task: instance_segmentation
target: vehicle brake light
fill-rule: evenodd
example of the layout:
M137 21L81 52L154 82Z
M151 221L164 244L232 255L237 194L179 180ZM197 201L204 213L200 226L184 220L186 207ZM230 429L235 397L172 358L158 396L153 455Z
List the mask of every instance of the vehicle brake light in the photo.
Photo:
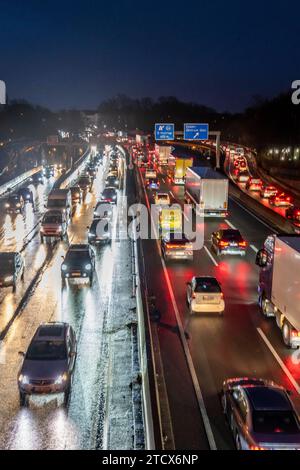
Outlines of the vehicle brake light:
M294 330L293 330L291 334L292 334L293 337L300 337L300 331Z
M247 243L246 245L246 241L241 241L240 243L239 241L239 246L244 247L246 247Z
M223 241L221 240L219 243L219 245L225 247L223 246L228 246L229 244L229 242Z
M193 300L194 299L196 298L196 294L194 292L192 295Z
M250 450L255 451L262 451L267 450L263 447L257 446L252 445L251 447L250 445Z

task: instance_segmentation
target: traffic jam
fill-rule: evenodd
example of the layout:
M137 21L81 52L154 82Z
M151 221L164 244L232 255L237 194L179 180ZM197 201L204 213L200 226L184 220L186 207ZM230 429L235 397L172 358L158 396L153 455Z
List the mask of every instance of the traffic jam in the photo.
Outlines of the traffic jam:
M118 197L124 176L124 157L115 146L105 145L88 150L84 163L69 182L64 175L71 175L60 165L46 165L27 179L9 194L0 198L3 209L1 219L3 226L0 243L0 302L2 314L0 324L2 347L1 351L3 408L5 404L4 395L6 389L12 396L7 406L16 420L16 392L20 409L38 405L43 408L50 401L69 409L74 375L79 374L84 354L80 349L87 347L82 342L85 334L81 317L99 297L99 305L108 299L100 300L98 275L103 269L108 273L107 258L112 257L112 240L116 220ZM94 370L86 374L86 381L96 382ZM109 289L108 276L100 289ZM10 344L16 348L25 346L24 350L12 352ZM94 387L90 386L89 394L95 394ZM22 427L22 416L20 416L17 424ZM41 312L36 312L35 302ZM86 369L88 365L84 362L82 367ZM19 438L10 436L10 440ZM88 417L87 425L91 425Z
M144 254L147 273L156 273L157 281L149 274L148 280L152 290L158 289L157 295L163 305L162 325L176 325L186 338L193 363L193 374L198 375L196 384L201 389L208 419L212 424L209 428L213 435L211 447L244 450L300 449L299 401L300 385L299 361L294 353L300 345L300 313L297 302L300 267L299 261L300 245L297 229L300 211L291 195L253 173L244 148L224 146L226 174L212 169L205 151L194 154L187 143L177 146L176 142L154 143L149 137L137 135L136 142L129 147L144 193L144 199L150 214L150 206L158 206L159 218L151 221L156 227L158 241L156 247L158 261L154 262L145 241ZM243 191L252 195L292 222L295 233L288 236L275 231L232 197L230 185L236 185ZM202 247L195 249L193 241L184 231L185 223L190 216L196 229L204 232ZM170 340L169 333L158 325L162 344ZM243 346L243 341L252 345L256 352L253 357ZM223 420L214 425L218 410L223 414ZM223 352L225 361L215 355L219 348ZM195 221L198 210L202 214L201 224ZM226 375L226 371L239 372L240 375ZM192 212L186 213L186 205L192 206Z

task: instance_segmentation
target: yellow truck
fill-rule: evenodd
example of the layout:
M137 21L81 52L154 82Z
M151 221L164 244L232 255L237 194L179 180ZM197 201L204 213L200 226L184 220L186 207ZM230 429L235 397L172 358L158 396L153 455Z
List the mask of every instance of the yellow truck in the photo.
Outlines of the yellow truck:
M179 204L175 204L167 207L162 207L160 211L159 218L159 228L161 233L163 234L166 232L178 232L182 231L182 209Z
M185 181L185 179L186 173L188 168L193 166L193 158L183 158L173 157L169 159L168 170L168 175L169 179L173 184L178 185L183 185Z

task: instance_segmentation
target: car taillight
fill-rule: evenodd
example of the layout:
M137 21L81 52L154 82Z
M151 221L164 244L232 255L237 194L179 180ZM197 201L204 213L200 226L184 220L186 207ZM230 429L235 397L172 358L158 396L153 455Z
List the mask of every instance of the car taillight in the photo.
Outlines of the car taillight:
M220 296L223 300L224 296L224 295L221 291Z
M221 240L219 243L219 245L225 247L223 246L228 246L229 244L229 242L223 241Z
M251 445L250 448L250 450L255 451L262 451L266 450L264 447Z
M292 337L300 337L300 331L294 330L292 330L292 334L291 332Z
M247 245L245 241L241 241L240 243L239 241L239 246L242 247L246 247L246 245Z
M196 298L196 294L194 292L192 295L193 300L194 299Z

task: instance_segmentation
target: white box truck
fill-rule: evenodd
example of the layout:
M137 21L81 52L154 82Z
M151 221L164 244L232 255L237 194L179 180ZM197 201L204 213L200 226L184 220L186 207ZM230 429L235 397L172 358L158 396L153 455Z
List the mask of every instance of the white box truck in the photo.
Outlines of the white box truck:
M167 166L168 164L169 159L173 150L173 147L171 146L161 145L155 144L155 154L156 154L158 159L159 165L163 166Z
M297 235L270 235L266 240L262 249L257 252L256 263L260 268L258 289L259 303L262 313L267 317L274 316L276 319L277 326L281 328L283 340L287 347L295 348L300 346L300 237Z
M70 189L53 189L49 194L46 208L49 210L59 210L63 211L68 221L71 219L73 214L72 199L71 193Z
M223 175L215 171L209 167L192 167L187 169L185 179L185 201L190 204L197 205L200 210L204 212L204 216L217 217L226 217L228 214L228 179Z

